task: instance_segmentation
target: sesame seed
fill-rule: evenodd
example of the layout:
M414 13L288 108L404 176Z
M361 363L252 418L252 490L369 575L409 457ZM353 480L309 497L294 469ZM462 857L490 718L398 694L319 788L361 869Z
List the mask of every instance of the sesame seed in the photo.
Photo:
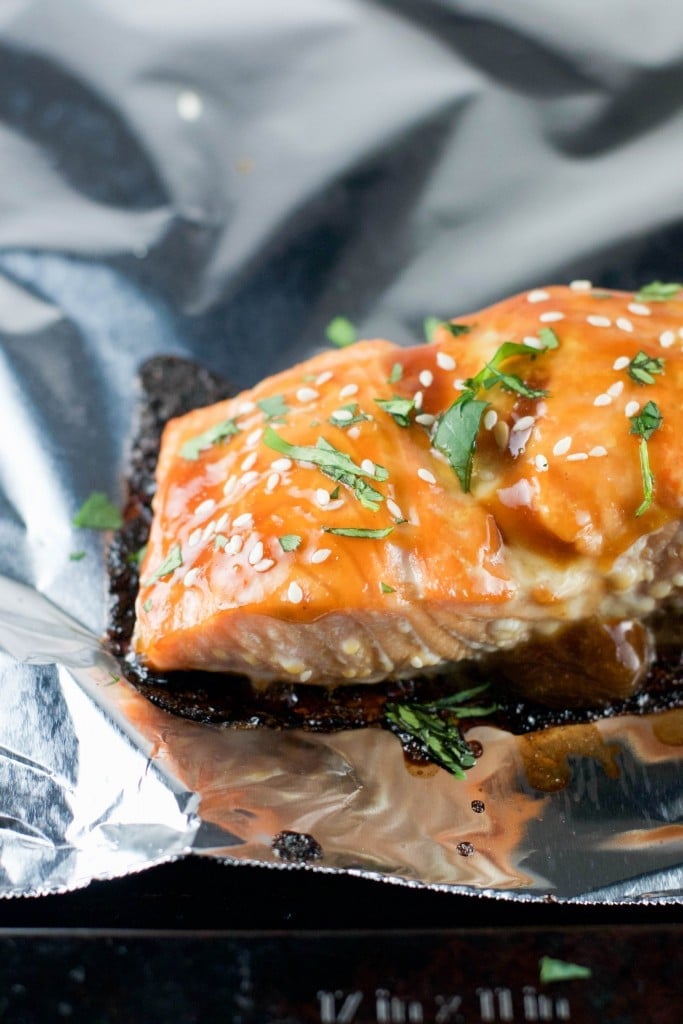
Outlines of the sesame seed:
M422 413L415 416L415 421L419 424L423 426L432 426L436 418L433 414Z
M221 515L215 524L216 533L223 529L227 522L229 518L227 511Z
M317 503L320 507L324 507L329 505L331 499L328 491L323 488L320 488L315 491L315 499Z
M319 393L314 388L308 387L300 387L296 393L296 397L299 402L306 403L312 402L319 397Z
M359 390L359 386L353 383L349 383L340 389L339 396L341 399L351 397L357 394Z
M313 673L311 669L306 669L300 674L299 678L300 682L308 682L312 677Z
M281 472L285 472L289 470L292 466L292 461L287 458L280 458L272 461L271 467L274 471Z
M578 279L570 282L569 287L572 291L579 292L583 292L592 290L592 283L590 280L582 279Z
M546 301L551 297L547 291L540 289L536 289L529 292L527 296L528 302L532 303L536 303Z
M632 333L634 329L632 322L628 318L624 317L619 317L616 321L616 326L623 331L628 333Z
M424 481L430 484L436 484L436 479L432 472L421 466L417 471L418 477Z
M366 473L374 476L376 469L374 462L367 458L362 460L360 465L362 470Z
M525 431L532 428L535 422L535 416L527 415L517 420L513 425L511 429L516 432Z
M613 364L613 368L616 372L626 368L629 364L630 360L628 356L620 356L615 360Z
M312 553L311 558L311 563L319 564L325 561L332 553L330 549L318 549Z
M582 461L588 459L588 454L584 452L578 452L567 455L567 461Z
M603 457L608 454L607 449L603 446L596 446L590 450L588 454L592 457Z
M527 346L541 351L544 347L540 339L534 336L525 336L523 339L523 343Z
M300 585L293 580L289 585L287 592L287 598L290 603L299 604L303 599L303 591Z
M200 541L203 532L201 528L197 528L193 530L188 539L188 547L196 547Z
M315 379L316 386L322 386L333 378L333 371L324 371Z
M651 315L651 309L647 306L643 304L634 302L629 304L627 308L632 313L636 315L645 316Z
M414 395L413 400L415 409L419 411L422 407L423 401L423 395L422 391L417 391Z
M227 480L223 488L223 492L225 496L229 496L229 495L234 489L237 483L237 478L235 475L231 475Z
M591 314L586 317L587 322L591 325L597 327L610 327L612 322L608 317L604 316Z
M631 417L637 414L640 408L639 402L635 400L630 400L626 405L624 410L626 417Z
M505 449L509 441L510 429L508 423L502 420L498 420L492 429L494 439L497 445L501 450Z
M251 470L242 475L241 480L242 484L247 486L255 481L259 476L259 472Z
M332 414L332 418L338 421L344 422L349 421L353 419L353 414L350 410L341 408L336 410Z
M243 546L243 538L239 535L233 535L226 545L226 551L232 554L239 554Z
M248 557L248 562L253 566L263 559L264 555L264 546L261 541L257 541L250 550Z
M624 382L620 380L615 382L607 388L606 393L613 398L619 397L623 390L624 386Z
M246 415L252 412L256 409L256 404L250 401L246 401L241 403L237 410L239 415Z
M263 432L262 428L258 427L247 435L246 440L247 446L252 447L258 443L262 436Z
M361 650L361 643L357 637L348 637L342 642L341 647L343 653L349 656L354 656Z
M558 456L566 454L569 450L572 444L572 436L566 436L556 442L553 448L553 455Z
M267 477L266 488L266 492L270 493L277 487L280 481L280 476L277 472L273 472Z
M275 563L273 559L267 558L263 558L254 565L254 571L260 573L265 572L271 568L272 568Z
M348 429L348 435L351 439L356 440L360 435L360 428L356 425L355 425Z
M240 468L244 471L248 471L252 469L256 462L257 458L257 453L252 451L242 462Z
M659 341L661 346L665 348L669 348L673 345L675 340L675 336L674 332L670 330L665 330L659 337Z
M207 499L197 506L194 513L195 516L202 516L211 512L215 507L216 503L214 499Z
M248 527L253 524L253 516L251 512L246 512L239 515L233 522L233 526L237 528Z
M461 378L456 378L453 382L453 389L458 391L462 391L465 387L465 379Z
M437 352L436 357L436 362L439 367L440 368L446 371L453 371L456 367L456 361L452 356L444 352Z
M413 655L410 659L410 663L413 668L418 669L424 667L423 660L417 655Z
M544 323L548 323L560 321L564 319L565 317L564 313L557 311L549 311L541 314L539 320Z
M549 466L548 459L542 454L537 454L534 459L534 464L537 471L544 472L548 470Z
M592 404L596 407L600 407L609 405L612 401L612 396L607 393L602 393L597 395Z
M403 517L402 511L398 505L394 500L389 498L386 502L387 509L392 516L397 519L403 520L404 516Z
M433 382L433 374L430 370L426 369L421 371L418 378L419 382L422 386L426 388L430 386Z
M216 531L216 524L214 521L210 521L205 527L202 534L202 540L207 541Z
M199 568L196 567L189 570L185 575L183 579L183 582L186 587L190 587L194 585L198 578L199 574Z
M483 425L486 430L491 430L495 425L498 419L498 414L496 410L492 408L489 408L484 415L483 420Z

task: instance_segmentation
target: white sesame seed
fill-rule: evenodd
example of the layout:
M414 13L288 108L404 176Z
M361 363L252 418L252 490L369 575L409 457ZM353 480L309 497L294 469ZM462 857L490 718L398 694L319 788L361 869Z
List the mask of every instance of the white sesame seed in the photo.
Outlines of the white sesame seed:
M359 426L355 425L348 429L348 435L351 439L356 440L360 435L360 430Z
M247 486L257 480L259 476L259 472L252 470L242 474L241 480L242 484Z
M675 333L671 330L667 330L660 334L659 339L660 345L665 348L669 348L674 344L675 338Z
M587 322L591 325L597 327L610 327L612 322L608 317L604 316L591 314L586 317Z
M422 413L415 416L415 422L423 426L432 426L436 418L433 414Z
M296 395L297 400L302 403L308 403L316 400L319 396L318 391L311 387L302 387L297 390Z
M197 528L193 530L188 539L188 547L196 547L199 543L203 532L201 528Z
M357 394L359 390L359 386L354 383L350 383L341 388L339 393L339 397L343 399L346 398L351 397Z
M529 292L527 296L527 300L531 303L535 303L542 302L547 300L551 297L548 292L541 289L536 289Z
M360 465L362 470L366 473L374 476L376 469L375 465L373 461L367 458L362 460Z
M592 288L592 283L590 280L582 279L578 279L570 282L569 287L572 291L581 292L590 291Z
M430 484L436 484L436 479L434 475L427 469L423 467L419 467L417 471L418 477L424 481Z
M433 382L433 374L430 370L426 369L421 371L418 378L420 385L426 388L430 387Z
M183 578L183 582L186 587L190 587L194 585L198 578L200 569L196 567L191 569L187 572Z
M572 453L567 456L567 461L582 461L588 459L588 454L584 452L575 452L577 453Z
M239 415L246 415L252 412L256 409L256 404L250 401L246 401L241 403L237 410Z
M613 364L613 368L616 372L626 368L629 364L630 360L628 356L620 356L615 360Z
M542 454L537 454L534 459L534 464L536 469L540 472L544 472L548 470L549 466L548 459Z
M651 309L647 306L643 304L634 302L628 305L628 310L635 315L646 316L651 315Z
M456 367L456 361L450 354L439 351L436 355L436 362L439 367L440 368L446 371L453 371Z
M257 541L250 550L248 557L249 564L253 566L263 559L264 555L264 546L261 541Z
M275 563L273 559L268 558L264 558L257 562L254 566L254 571L260 573L265 572L271 568L272 568Z
M202 516L212 512L216 505L215 499L207 499L201 503L197 507L194 512L194 516Z
M403 520L404 518L402 511L398 505L394 500L389 498L386 502L387 509L392 516L396 519Z
M292 461L288 458L278 458L272 462L271 467L274 471L281 472L285 472L289 470L292 466Z
M251 512L246 512L239 515L233 522L233 526L237 528L248 527L253 524L253 516Z
M556 456L560 456L566 454L569 450L572 444L572 436L566 436L556 442L553 448L553 454Z
M332 553L330 549L318 549L312 553L311 558L311 563L319 564L325 561Z
M549 311L541 314L539 320L544 323L548 323L560 321L564 319L565 317L564 313L557 311Z
M293 580L289 585L287 592L287 598L290 603L297 604L303 600L303 591L300 585Z
M333 377L333 371L323 371L316 379L315 384L319 387L330 381Z
M318 488L315 492L315 499L317 503L320 507L324 507L330 504L330 495L326 489L322 488Z
M631 417L637 414L640 408L639 402L635 400L630 400L626 405L624 411L626 416Z
M494 439L500 450L504 450L508 444L510 433L510 429L508 423L503 420L498 420L492 429Z
M226 545L226 551L232 554L239 554L243 546L243 538L238 534L232 536Z
M588 453L590 457L603 457L608 454L607 449L603 446L595 446Z
M223 488L223 492L225 496L229 496L229 495L234 489L237 483L237 478L235 475L231 475L227 480Z
M517 432L525 431L532 428L535 422L535 416L527 415L517 420L513 425L511 429L512 431Z
M216 532L218 532L223 529L227 522L229 518L227 511L221 515L215 524L215 528Z
M277 472L273 472L267 477L266 488L266 492L271 493L278 485L280 481L280 476Z
M312 677L313 673L311 669L306 669L300 674L299 678L300 682L304 683L309 681Z
M240 467L243 471L247 471L251 470L254 466L256 462L258 457L256 452L252 452L243 460Z
M353 419L353 414L350 410L341 408L336 410L332 414L332 419L342 422L346 422Z
M634 329L632 322L628 318L624 317L618 317L616 320L616 326L623 331L628 333L632 333Z
M612 400L612 396L607 393L602 393L597 395L592 404L596 407L602 407L611 404Z
M413 668L419 669L424 667L424 663L422 659L419 655L413 655L410 659L410 663Z
M246 442L247 446L252 447L258 443L261 438L263 434L263 429L259 427L254 430L248 434L246 438Z
M523 339L523 343L527 346L539 350L543 350L544 346L540 339L535 336L525 336Z
M607 388L606 393L613 398L619 397L623 390L624 386L624 382L620 380L615 382Z
M204 528L202 535L202 540L207 541L216 531L216 525L215 521L210 521Z
M486 430L491 430L495 425L498 419L498 414L496 410L490 407L485 413L483 419L483 425Z
M414 395L413 400L415 409L419 411L422 407L423 401L423 395L422 391L417 391Z

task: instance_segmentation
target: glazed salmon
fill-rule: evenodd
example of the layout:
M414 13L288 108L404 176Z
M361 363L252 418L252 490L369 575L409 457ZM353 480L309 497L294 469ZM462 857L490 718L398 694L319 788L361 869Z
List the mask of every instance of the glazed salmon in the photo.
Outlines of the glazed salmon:
M407 349L376 339L321 353L235 397L170 421L162 437L150 537L142 567L133 646L141 662L156 670L192 669L246 674L259 686L276 680L333 685L399 678L549 635L566 623L643 619L683 586L681 509L683 505L683 293L674 286L652 285L644 294L598 293L580 281L573 286L536 289L436 328L434 342Z

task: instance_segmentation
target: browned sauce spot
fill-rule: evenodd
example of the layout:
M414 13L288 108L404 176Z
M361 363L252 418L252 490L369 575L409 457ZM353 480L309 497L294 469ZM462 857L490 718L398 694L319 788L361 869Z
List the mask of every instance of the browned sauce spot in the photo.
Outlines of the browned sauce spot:
M656 738L662 743L669 746L678 746L683 745L683 709L675 709L656 716L653 720L653 732Z
M464 841L457 844L456 850L461 856L468 857L472 856L475 852L475 848L471 842Z
M485 803L481 800L476 799L471 802L471 806L472 810L476 813L483 813L485 810Z
M583 757L597 760L609 778L617 778L619 773L616 757L620 747L616 744L606 744L596 726L592 724L562 726L518 737L518 743L528 782L535 789L545 792L557 791L566 787L570 781L572 770L569 757Z

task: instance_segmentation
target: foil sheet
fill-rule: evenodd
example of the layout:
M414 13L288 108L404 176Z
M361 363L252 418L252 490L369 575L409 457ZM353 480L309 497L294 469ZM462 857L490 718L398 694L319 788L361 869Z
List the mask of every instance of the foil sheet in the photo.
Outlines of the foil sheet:
M59 892L186 855L283 867L271 844L281 829L310 833L322 847L323 858L302 871L342 871L404 884L512 899L587 902L678 901L683 895L683 825L681 821L682 713L604 720L556 768L565 782L552 793L539 786L526 741L486 725L473 732L485 752L463 784L440 770L412 773L394 736L374 729L332 734L227 730L178 720L152 707L124 679L99 642L106 620L103 536L72 527L73 513L93 489L121 501L137 366L153 354L174 353L195 359L244 386L318 349L332 316L347 315L364 335L413 342L425 316L464 313L522 288L588 276L603 286L633 288L652 278L680 280L681 60L683 17L655 0L630 20L581 0L551 17L541 0L512 9L502 0L435 2L221 3L121 6L107 0L14 1L0 10L0 155L5 174L0 206L0 619L0 684L5 711L0 722L0 896Z

